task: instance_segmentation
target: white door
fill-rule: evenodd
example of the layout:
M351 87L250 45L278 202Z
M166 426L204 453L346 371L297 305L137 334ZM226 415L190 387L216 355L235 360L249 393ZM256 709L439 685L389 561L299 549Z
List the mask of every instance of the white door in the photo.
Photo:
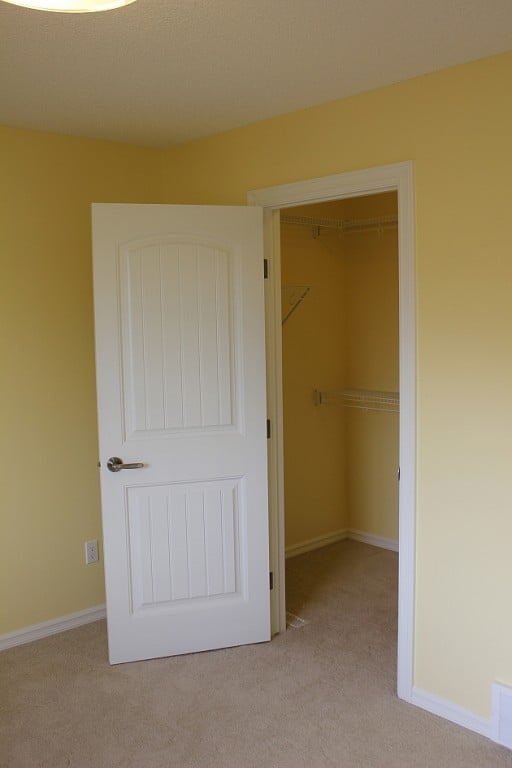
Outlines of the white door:
M94 204L93 209L93 240L97 376L102 503L110 662L115 663L270 640L268 542L262 215L260 208ZM119 468L112 458L140 466Z

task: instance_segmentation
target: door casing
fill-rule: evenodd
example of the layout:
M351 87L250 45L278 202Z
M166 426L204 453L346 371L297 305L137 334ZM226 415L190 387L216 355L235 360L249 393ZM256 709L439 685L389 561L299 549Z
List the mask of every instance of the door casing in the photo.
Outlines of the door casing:
M273 634L286 630L285 592L284 479L281 306L280 209L305 204L396 191L398 199L399 285L399 376L400 398L399 456L400 472L399 503L399 559L397 689L398 697L412 702L414 671L415 539L416 503L416 316L415 239L413 162L408 161L251 191L247 197L249 205L258 205L264 208L264 241L265 257L268 261L268 278L265 282L267 381L267 409L272 428L268 446L270 561L274 577L274 587L271 597L271 624Z

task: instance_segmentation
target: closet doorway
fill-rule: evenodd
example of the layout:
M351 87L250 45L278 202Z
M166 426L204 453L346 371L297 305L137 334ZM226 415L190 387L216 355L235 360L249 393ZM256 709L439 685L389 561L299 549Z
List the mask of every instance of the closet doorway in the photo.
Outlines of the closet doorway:
M399 378L398 204L396 190L378 194L325 202L281 210L280 215L285 541L287 559L348 538L398 552ZM293 589L294 597L286 606L288 624L295 625L302 598L310 600L315 588L307 585L304 591ZM296 567L290 563L290 574Z
M399 377L398 209L396 191L285 209L280 213L284 471L285 491L285 549L288 557L349 537L398 551Z
M415 246L413 162L408 161L399 163L297 182L280 186L254 190L248 193L248 204L262 206L264 213L266 279L267 410L271 426L271 434L268 444L270 538L270 563L274 588L271 594L271 616L273 633L286 630L285 581L284 451L283 428L282 349L280 219L283 210L299 206L396 191L398 202L399 300L399 382L400 404L399 447L400 456L399 513L399 533L400 549L399 562L397 692L403 700L412 701L413 691L415 568L416 448L416 373Z

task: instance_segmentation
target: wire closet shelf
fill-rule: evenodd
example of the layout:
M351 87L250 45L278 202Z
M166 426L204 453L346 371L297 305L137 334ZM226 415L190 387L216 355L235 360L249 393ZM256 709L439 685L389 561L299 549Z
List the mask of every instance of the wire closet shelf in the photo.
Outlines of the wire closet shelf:
M394 392L359 389L347 389L345 390L314 390L314 401L317 406L327 406L340 405L344 407L368 411L395 413L399 413L399 392Z
M360 232L382 232L389 229L396 229L398 224L398 219L397 215L388 215L363 219L346 219L324 218L300 216L281 214L281 223L299 225L311 227L313 232L313 237L318 237L321 229L331 229L336 230L341 233Z

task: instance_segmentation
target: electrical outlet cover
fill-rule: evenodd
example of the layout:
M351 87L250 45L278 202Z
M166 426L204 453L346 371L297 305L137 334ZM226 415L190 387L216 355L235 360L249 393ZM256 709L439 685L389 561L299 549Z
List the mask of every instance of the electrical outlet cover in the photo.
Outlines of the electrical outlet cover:
M99 558L98 547L98 540L90 540L85 543L85 558L86 564L90 564L98 562Z

